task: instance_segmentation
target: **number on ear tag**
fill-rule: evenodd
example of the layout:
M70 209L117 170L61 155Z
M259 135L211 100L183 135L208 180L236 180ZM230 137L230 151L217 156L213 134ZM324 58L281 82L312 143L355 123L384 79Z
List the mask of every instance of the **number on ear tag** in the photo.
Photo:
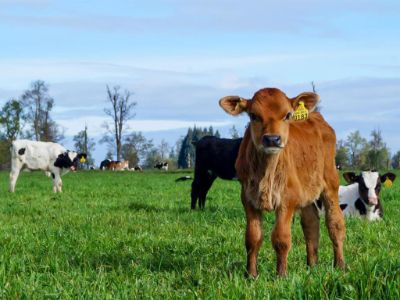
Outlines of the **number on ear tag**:
M294 120L298 121L300 120L304 120L308 119L308 110L305 106L303 101L301 101L300 100L299 105L295 111L293 117Z

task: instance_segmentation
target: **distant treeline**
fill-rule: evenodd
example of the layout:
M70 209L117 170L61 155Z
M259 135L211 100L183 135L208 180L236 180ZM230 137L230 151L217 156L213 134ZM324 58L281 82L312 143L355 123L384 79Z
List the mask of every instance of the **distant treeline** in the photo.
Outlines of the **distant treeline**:
M147 139L141 132L130 131L126 122L136 116L135 110L137 103L131 100L133 93L127 90L122 92L119 86L110 87L106 85L105 104L104 112L110 121L103 124L104 133L100 143L105 143L108 147L108 152L105 158L120 160L129 160L130 168L139 165L145 168L152 168L158 161L168 161L171 169L178 168L193 168L195 160L195 143L204 136L211 135L219 137L220 133L211 126L207 128L194 127L188 129L187 133L172 145L163 139L157 146L151 139ZM0 111L0 169L9 169L10 161L10 153L9 149L12 141L18 138L25 138L38 141L62 142L64 138L64 130L52 119L52 113L55 103L54 98L50 96L48 84L41 80L36 80L21 96L7 100ZM343 168L362 169L380 169L399 168L400 162L400 150L392 156L384 141L380 130L372 130L369 140L361 136L359 131L352 132L344 139L337 142L336 164ZM86 124L84 128L73 137L75 150L88 153L88 160L82 167L88 168L94 164L93 153L96 144L93 138L89 137L88 128L91 124ZM230 131L230 137L235 138L240 137L234 125Z
M360 132L358 130L350 133L344 140L338 140L337 145L336 164L342 168L347 169L359 169L364 170L373 169L380 170L382 169L399 168L400 158L400 150L392 156L389 149L383 139L381 131L376 129L371 132L369 140L361 136Z

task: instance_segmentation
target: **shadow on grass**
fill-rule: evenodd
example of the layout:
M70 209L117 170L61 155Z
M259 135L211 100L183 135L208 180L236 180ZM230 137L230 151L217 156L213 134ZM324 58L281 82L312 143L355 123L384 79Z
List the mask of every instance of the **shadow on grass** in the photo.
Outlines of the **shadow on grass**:
M207 214L212 215L219 214L223 214L227 218L231 219L242 218L243 216L243 210L235 208L227 207L219 207L214 205L210 205L206 208L202 209L197 208L193 210L188 206L170 207L172 206L156 206L151 204L147 204L140 202L132 202L128 204L128 209L134 211L157 212L165 212L182 215L186 215ZM126 210L126 206L124 205L122 206L118 206L118 209Z
M150 212L160 212L164 210L163 208L154 206L155 205L150 205L142 203L133 202L128 205L128 208L131 210L137 211L142 210Z

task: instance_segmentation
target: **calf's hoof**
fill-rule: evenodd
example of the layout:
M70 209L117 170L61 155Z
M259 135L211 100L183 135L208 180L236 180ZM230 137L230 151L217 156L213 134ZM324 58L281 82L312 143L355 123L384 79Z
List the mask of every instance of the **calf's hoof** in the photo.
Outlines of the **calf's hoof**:
M346 271L347 269L347 267L344 261L338 261L340 262L335 262L335 265L334 266L339 269L343 271Z
M249 280L257 280L258 278L259 277L257 272L253 273L249 273L247 270L244 274L245 278Z

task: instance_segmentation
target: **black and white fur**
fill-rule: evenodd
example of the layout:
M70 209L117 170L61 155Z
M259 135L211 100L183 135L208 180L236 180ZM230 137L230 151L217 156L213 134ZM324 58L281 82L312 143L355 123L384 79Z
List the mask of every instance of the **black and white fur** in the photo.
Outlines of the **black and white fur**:
M153 167L158 169L160 170L163 170L168 171L168 162L157 162L155 166Z
M87 155L83 153L78 154L77 152L67 150L59 144L50 142L44 142L25 140L17 140L12 143L11 150L11 167L9 187L9 192L14 192L16 184L20 171L25 169L30 170L42 170L46 172L50 172L53 179L53 192L62 192L62 183L61 176L71 170L76 170L79 161L82 157L86 159Z
M102 161L99 168L100 170L104 170L107 169L111 162L111 160L110 159L106 159Z
M379 196L382 183L389 179L393 182L397 176L392 173L387 173L381 176L375 171L365 171L357 175L353 172L347 172L343 174L346 181L349 185L339 187L339 198L340 206L345 216L355 216L364 218L370 221L379 220L383 218L383 208ZM316 206L321 213L323 209L321 200L316 201Z

